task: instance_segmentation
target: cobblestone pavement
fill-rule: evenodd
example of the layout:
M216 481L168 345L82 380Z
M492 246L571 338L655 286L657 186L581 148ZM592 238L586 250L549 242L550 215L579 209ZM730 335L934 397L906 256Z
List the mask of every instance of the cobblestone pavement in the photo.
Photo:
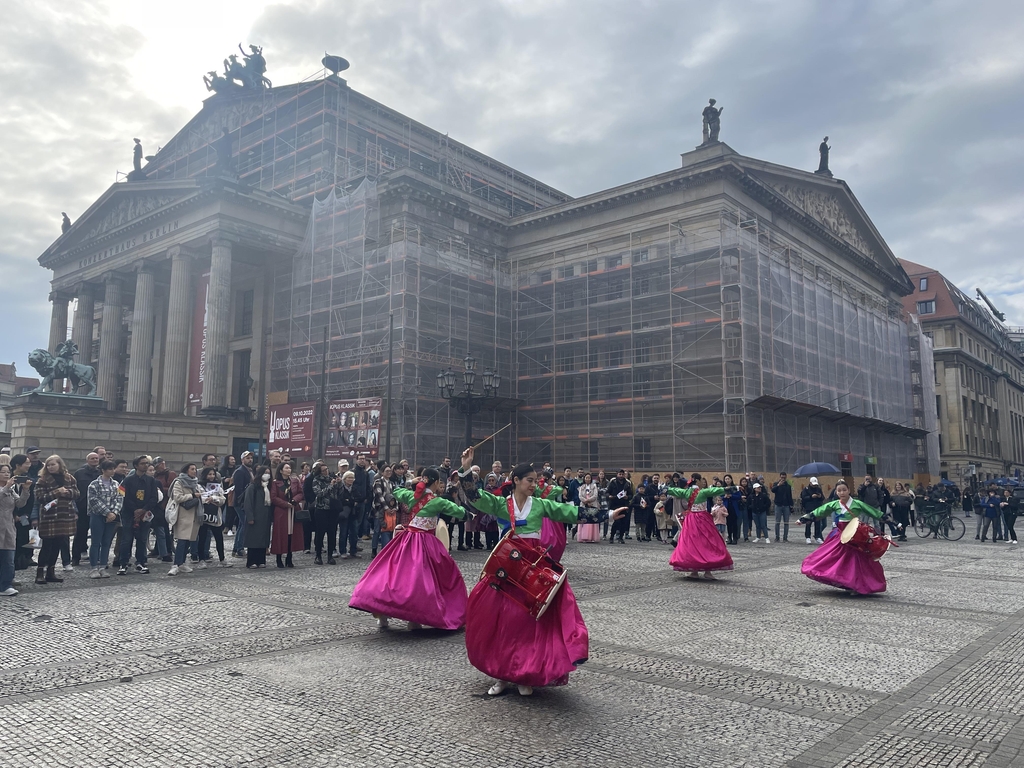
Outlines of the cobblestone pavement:
M564 560L591 635L591 656L565 687L538 690L532 698L485 696L489 682L467 663L462 634L399 627L380 633L368 615L347 608L347 600L367 560L317 567L303 554L294 570L213 569L170 578L162 566L151 574L89 581L86 569L65 575L64 585L25 585L20 596L0 601L0 716L4 737L0 763L5 768L147 766L306 768L353 766L586 766L662 766L708 768L731 766L987 766L1024 765L1024 554L1008 545L914 539L884 557L890 590L883 596L860 598L807 580L798 569L810 547L797 543L734 546L736 570L712 582L691 582L667 568L669 547L659 544L570 544ZM474 582L485 555L454 552L469 585Z

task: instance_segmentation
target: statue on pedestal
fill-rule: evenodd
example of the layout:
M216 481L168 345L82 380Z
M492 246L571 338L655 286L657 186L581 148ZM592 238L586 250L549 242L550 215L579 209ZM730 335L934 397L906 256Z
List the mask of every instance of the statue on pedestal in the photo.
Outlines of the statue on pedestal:
M61 228L62 234L66 234L70 230L72 223L66 212L62 212L62 221Z
M238 55L232 53L223 61L224 77L213 71L208 72L203 79L208 91L212 91L217 94L226 93L242 93L248 91L257 91L272 87L272 83L265 75L267 65L262 53L262 47L250 44L248 54L239 43L239 50L245 63L239 61Z
M84 396L96 396L96 372L94 367L73 362L73 358L79 351L77 345L72 340L66 340L57 346L53 356L46 349L37 348L28 355L28 362L42 378L40 385L32 391L43 393L48 386L53 393L56 380L68 379L71 384L71 394L78 394L77 390L84 385L87 389Z
M702 112L703 124L703 145L719 142L720 122L720 115L724 108L715 109L716 100L712 98Z
M232 143L228 129L224 127L220 138L213 142L212 145L216 153L216 163L214 169L215 173L220 174L233 174L232 151Z
M140 138L134 138L133 159L133 170L138 173L141 173L142 168L143 150Z
M819 152L820 158L819 167L814 173L831 177L834 176L828 168L830 147L828 144L829 137L825 136L819 147Z

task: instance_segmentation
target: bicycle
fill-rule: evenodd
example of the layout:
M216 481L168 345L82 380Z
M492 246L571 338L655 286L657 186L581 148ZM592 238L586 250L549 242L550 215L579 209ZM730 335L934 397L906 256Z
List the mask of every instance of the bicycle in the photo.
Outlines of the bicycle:
M937 510L934 511L918 513L914 530L918 537L925 538L932 536L937 539L940 535L947 540L956 541L962 538L967 530L963 520L953 516L948 510Z

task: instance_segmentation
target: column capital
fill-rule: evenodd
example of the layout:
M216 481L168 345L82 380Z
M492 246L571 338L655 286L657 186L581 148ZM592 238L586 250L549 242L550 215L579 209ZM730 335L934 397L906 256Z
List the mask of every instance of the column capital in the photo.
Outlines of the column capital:
M73 290L76 296L80 298L85 295L93 294L97 287L95 284L87 281L84 281L77 283L73 286Z
M119 285L123 285L124 280L122 275L113 271L102 274L101 281L105 286L112 283Z
M48 300L52 302L57 302L62 301L67 302L74 298L71 292L66 289L53 289L48 296Z
M190 259L194 258L198 255L193 249L181 244L177 244L169 247L166 252L166 258L171 260L178 259Z
M210 242L211 246L230 247L238 242L238 239L233 236L219 232L215 232L210 237Z

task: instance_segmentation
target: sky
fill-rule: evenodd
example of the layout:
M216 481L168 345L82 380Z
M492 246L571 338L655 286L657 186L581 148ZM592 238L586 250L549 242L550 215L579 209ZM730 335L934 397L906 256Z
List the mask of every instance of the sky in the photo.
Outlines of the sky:
M896 256L937 268L970 295L982 288L1015 326L1024 326L1024 272L1020 261L1024 221L1024 6L1016 3L883 0L660 2L652 0L331 0L327 2L105 0L6 0L0 21L2 105L0 116L0 299L8 332L0 336L0 362L14 361L28 375L27 353L49 339L48 273L36 259L60 233L61 210L74 220L131 165L132 137L141 137L147 155L167 141L198 111L207 93L201 79L241 43L263 45L271 81L280 85L322 75L323 52L345 56L353 64L344 76L352 88L576 197L678 167L680 154L701 143L701 111L711 96L723 107L721 139L743 155L808 170L817 168L819 141L829 134L832 172L847 182Z

